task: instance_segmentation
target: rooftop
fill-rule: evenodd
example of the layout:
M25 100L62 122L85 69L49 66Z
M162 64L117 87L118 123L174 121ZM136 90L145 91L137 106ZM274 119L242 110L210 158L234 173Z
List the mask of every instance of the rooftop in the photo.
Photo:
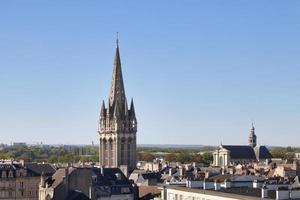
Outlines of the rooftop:
M261 189L247 188L234 188L220 189L219 191L211 190L197 189L191 188L187 188L184 186L167 186L168 189L173 189L188 192L203 194L212 195L220 197L228 198L241 199L253 200L257 200L261 199ZM275 197L275 192L274 194L270 194L270 199L274 199L271 197Z

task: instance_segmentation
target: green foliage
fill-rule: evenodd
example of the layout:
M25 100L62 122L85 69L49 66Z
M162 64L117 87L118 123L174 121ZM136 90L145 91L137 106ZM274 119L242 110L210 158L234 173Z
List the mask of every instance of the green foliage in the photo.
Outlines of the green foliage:
M144 152L153 153L157 152L174 153L184 152L191 153L196 153L200 152L213 151L217 149L217 147L213 146L202 146L204 147L195 148L197 147L189 148L172 148L154 147L138 147L137 150L139 152Z
M174 153L170 153L165 156L165 161L170 162L175 162L188 163L195 162L209 164L213 159L213 158L212 154L207 152L202 154L202 155L196 153L192 153L188 151L182 151L182 150ZM153 161L154 158L155 159L154 155L150 153L140 152L138 154L138 159L142 161L148 161L146 162Z
M138 159L142 161L151 162L155 159L155 156L153 154L145 152L139 152L138 155Z
M271 153L274 158L279 158L286 159L290 160L294 158L294 153L296 152L300 152L300 148L298 148L287 146L289 147L275 147L271 149Z
M213 162L213 157L212 153L205 152L202 156L202 161L207 164L209 164L212 160Z
M41 147L37 146L21 147L9 147L4 149L0 151L0 159L8 159L23 160L31 162L41 162L58 163L81 162L98 162L98 153L99 149L98 146L75 146L70 145L66 146L51 146ZM213 151L214 147L204 147L200 149L185 148L138 148L138 159L141 160L150 162L155 159L154 152L163 152L168 153L165 158L166 161L172 162L176 162L176 161L184 163L195 162L209 163L212 159L212 155L209 153L205 153L201 155L197 154L200 151L206 150L208 149Z
M98 162L98 146L63 146L55 147L53 146L49 147L45 147L31 146L29 147L12 147L6 148L0 151L0 159L8 159L23 160L31 162L42 162L57 163L80 162Z
M167 155L166 154L165 160L169 162L175 162L177 158L176 154L172 153L171 153Z

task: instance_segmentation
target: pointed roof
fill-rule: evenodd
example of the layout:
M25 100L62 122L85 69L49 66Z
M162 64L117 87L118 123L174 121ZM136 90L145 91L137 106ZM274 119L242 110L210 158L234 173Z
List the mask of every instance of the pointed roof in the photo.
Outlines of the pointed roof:
M271 159L272 157L271 153L269 151L266 146L262 146L258 145L259 146L254 147L254 150L257 160L264 159Z
M110 106L114 107L115 102L118 101L122 104L125 100L125 92L122 74L121 63L119 50L118 39L117 40L117 44L116 48L114 61L113 68L113 72L111 85L109 101L110 102Z
M126 117L128 114L128 108L127 99L125 97L125 104L124 113Z
M105 114L105 105L104 101L102 101L101 114L101 116L105 116L106 112Z
M253 123L252 121L252 126L250 130L250 136L255 136L255 128Z
M251 130L255 131L254 123L252 121L252 126Z
M133 100L133 98L131 98L130 112L131 116L135 117L135 110Z

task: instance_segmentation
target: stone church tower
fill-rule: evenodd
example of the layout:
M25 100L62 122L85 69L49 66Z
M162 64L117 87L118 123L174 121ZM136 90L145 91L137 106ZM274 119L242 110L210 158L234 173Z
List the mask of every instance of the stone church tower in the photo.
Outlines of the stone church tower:
M250 131L250 133L248 139L248 143L251 147L255 147L257 144L257 137L255 133L255 129L253 124L252 122L252 127Z
M107 106L103 100L100 114L100 118L98 127L98 131L100 136L100 140L99 159L100 165L104 167L119 167L122 165L127 165L128 170L133 170L136 165L136 142L137 122L135 114L133 99L131 99L130 108L128 106L124 86L122 74L118 40L117 38L117 44L115 54L112 79L110 93Z

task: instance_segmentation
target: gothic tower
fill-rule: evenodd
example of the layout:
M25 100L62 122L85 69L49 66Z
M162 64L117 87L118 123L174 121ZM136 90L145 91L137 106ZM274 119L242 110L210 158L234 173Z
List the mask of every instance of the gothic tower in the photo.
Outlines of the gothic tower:
M137 123L134 106L133 99L131 99L130 108L128 106L124 86L122 74L120 57L118 40L117 38L117 43L113 67L113 72L110 93L107 106L103 100L102 104L98 128L98 132L100 136L100 140L99 159L100 165L104 167L119 167L122 165L127 165L129 170L134 170L136 163L136 141Z
M250 133L248 139L248 143L251 147L255 147L257 144L257 137L255 133L255 129L253 124L252 122L252 127L250 131Z

